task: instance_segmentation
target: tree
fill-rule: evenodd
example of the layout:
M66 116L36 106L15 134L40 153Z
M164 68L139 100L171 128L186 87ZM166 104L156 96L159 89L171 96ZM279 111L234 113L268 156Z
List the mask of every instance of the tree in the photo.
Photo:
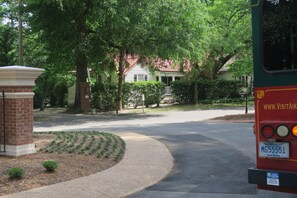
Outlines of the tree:
M187 74L188 78L194 82L194 100L197 105L198 101L198 78L206 78L211 80L215 78L218 71L226 62L235 56L237 57L238 64L233 64L232 69L238 73L243 66L242 64L245 63L244 67L248 67L250 72L252 65L247 64L251 62L251 18L249 1L245 0L234 1L216 0L202 0L202 2L206 11L203 19L205 23L202 23L204 32L198 41L199 43L193 52L191 52L190 63L191 67L191 71Z
M23 2L22 0L18 0L18 9L19 7L18 14L18 51L19 51L18 55L19 55L18 57L18 61L19 65L23 65L23 12L22 10L23 6Z
M118 62L118 91L117 110L122 110L122 86L124 75L124 71L128 55L138 55L141 59L145 59L148 64L154 58L171 59L181 63L185 60L190 57L192 52L199 48L199 41L202 32L203 14L201 7L201 3L194 0L170 0L164 1L156 0L134 1L118 0L111 3L106 7L110 8L105 15L101 31L102 35L102 39L107 45L110 53L115 55L110 57L116 58Z
M1 9L0 10L0 17L1 21L0 28L0 46L1 50L0 59L0 65L3 66L11 65L16 64L18 54L17 51L17 40L18 42L17 36L18 32L16 26L16 20L18 16L17 12L18 8L17 3L14 1L2 0L0 2Z
M17 59L17 50L15 46L16 46L17 38L17 32L15 28L5 25L1 24L0 27L0 66L4 66L13 65L16 63Z
M210 16L207 22L208 24L208 29L207 44L208 46L207 61L201 66L203 70L203 74L210 79L214 78L219 70L225 63L236 55L239 62L241 58L246 59L248 58L251 59L251 49L252 45L251 38L251 18L250 3L248 0L230 1L220 0L216 0L211 2L206 3L206 7ZM251 68L252 65L245 65ZM245 62L251 62L250 60Z
M40 0L29 0L26 11L31 13L30 24L34 31L40 33L40 39L47 44L46 47L50 54L48 60L50 64L59 65L61 69L69 70L75 66L76 74L76 86L75 107L80 107L81 103L80 92L80 83L85 82L87 78L88 56L92 47L93 43L91 43L92 37L95 33L94 28L98 22L98 9L100 9L100 2L93 0L72 0L70 1L66 0L62 1Z

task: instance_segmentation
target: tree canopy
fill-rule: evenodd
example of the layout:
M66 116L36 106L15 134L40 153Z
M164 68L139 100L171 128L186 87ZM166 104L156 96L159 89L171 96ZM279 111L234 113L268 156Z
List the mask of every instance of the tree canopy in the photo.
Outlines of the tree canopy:
M252 30L251 25L251 18L250 1L248 0L231 1L218 0L208 1L207 5L207 9L209 14L208 27L208 33L206 42L208 46L208 59L203 67L205 67L206 76L211 79L215 77L220 68L229 60L235 56L237 57L236 61L240 61L243 63L249 63L252 61L248 61L242 62L241 58L242 59L251 59L251 46L252 48L251 33ZM245 67L251 68L253 65L245 64L244 68ZM232 65L229 67L236 67L236 64Z
M249 0L232 1L218 0L105 0L98 1L94 0L22 0L23 7L18 6L18 1L1 0L0 18L2 22L0 28L0 46L1 50L0 65L14 64L17 59L17 20L20 12L23 16L24 36L24 64L39 67L45 67L52 75L76 70L76 90L75 106L80 107L80 99L79 86L81 82L85 82L88 76L87 69L91 67L94 72L101 73L105 68L116 69L118 74L118 108L121 109L121 86L128 55L135 55L148 63L155 58L175 60L176 64L190 63L194 69L193 76L199 77L203 76L211 79L215 78L218 70L230 59L236 55L236 62L229 67L238 75L251 66L251 19Z

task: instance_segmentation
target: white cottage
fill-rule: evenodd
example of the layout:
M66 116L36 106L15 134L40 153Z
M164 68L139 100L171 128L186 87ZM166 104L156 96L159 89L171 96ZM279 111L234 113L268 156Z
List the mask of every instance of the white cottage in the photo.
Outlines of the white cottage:
M184 76L184 72L180 72L179 67L173 67L173 62L171 61L155 61L154 65L154 69L149 69L149 66L138 63L138 59L136 58L129 58L128 63L129 63L129 67L125 70L125 82L149 81L160 81L164 83L169 87L171 82L176 80L180 80L185 77Z
M125 82L130 82L147 81L151 81L155 80L155 79L152 72L149 71L148 67L144 66L143 67L140 63L136 63L128 68L125 72Z

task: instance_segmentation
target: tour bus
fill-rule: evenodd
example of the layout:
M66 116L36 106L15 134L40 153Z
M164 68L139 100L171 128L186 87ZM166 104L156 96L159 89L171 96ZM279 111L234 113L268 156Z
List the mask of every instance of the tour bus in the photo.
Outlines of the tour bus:
M261 189L293 193L297 193L297 0L251 0L252 8L253 40L254 87L255 105L255 125L254 130L256 142L256 167L248 169L249 183L256 184Z

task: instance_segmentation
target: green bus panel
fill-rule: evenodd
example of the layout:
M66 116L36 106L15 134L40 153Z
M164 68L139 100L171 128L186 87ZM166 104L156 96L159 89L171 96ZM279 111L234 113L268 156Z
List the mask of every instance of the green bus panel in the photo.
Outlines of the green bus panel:
M264 70L263 51L263 43L262 28L263 24L262 17L262 5L264 0L251 0L252 4L252 13L253 35L253 53L254 75L254 87L263 87L280 86L293 85L297 85L297 70L292 70L280 72L272 72Z

